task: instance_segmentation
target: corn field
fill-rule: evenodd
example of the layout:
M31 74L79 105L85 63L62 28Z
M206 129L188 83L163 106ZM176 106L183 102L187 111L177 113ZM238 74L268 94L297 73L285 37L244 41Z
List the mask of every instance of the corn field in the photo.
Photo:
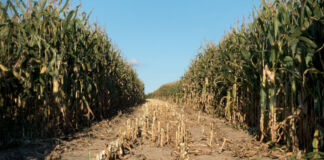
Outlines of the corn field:
M182 95L182 86L180 81L178 81L174 82L165 84L160 87L155 91L146 95L147 98L157 98L169 101L178 102L178 100L183 98Z
M254 11L248 21L234 27L223 38L218 44L208 43L195 58L185 75L177 82L169 85L163 86L149 96L175 100L181 103L188 104L206 112L225 118L232 123L241 127L255 129L259 140L277 145L286 145L289 151L319 152L324 150L324 143L323 139L324 133L324 1L318 0L276 0L268 2L262 0L261 8ZM181 89L173 90L180 87Z
M45 0L36 1L32 0L25 1L21 0L0 1L0 112L0 146L14 143L17 139L58 136L88 126L90 120L99 120L107 117L121 108L141 103L144 99L144 85L138 78L136 73L132 68L122 57L119 50L113 46L105 31L96 24L89 24L89 14L78 11L79 7L69 9L69 1Z

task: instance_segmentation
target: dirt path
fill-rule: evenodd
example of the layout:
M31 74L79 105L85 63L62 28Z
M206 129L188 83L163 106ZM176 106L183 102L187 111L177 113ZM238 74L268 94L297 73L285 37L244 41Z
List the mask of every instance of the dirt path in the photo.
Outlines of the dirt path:
M88 129L75 134L60 141L59 145L54 146L48 153L38 153L44 155L45 159L76 159L80 160L97 159L109 156L112 157L117 157L121 159L153 159L157 160L182 159L210 160L219 159L280 159L285 156L283 152L275 151L268 149L267 145L262 143L257 142L254 138L244 131L232 128L223 121L206 114L162 101L149 99L146 103L138 107L134 107L132 112L122 113L110 120L102 121L93 125ZM22 159L42 159L30 153L29 157ZM20 150L20 154L23 154L24 150Z

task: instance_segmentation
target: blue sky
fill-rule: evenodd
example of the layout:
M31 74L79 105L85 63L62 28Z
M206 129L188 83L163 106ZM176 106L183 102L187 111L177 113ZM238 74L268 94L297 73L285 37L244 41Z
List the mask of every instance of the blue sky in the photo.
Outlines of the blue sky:
M217 43L223 36L225 31L229 31L231 26L234 26L237 21L241 20L243 16L247 19L253 8L254 3L258 8L261 0L81 0L82 6L82 10L88 12L93 9L90 21L97 22L100 26L104 26L109 36L113 42L122 52L124 58L138 64L134 66L137 72L139 77L145 84L145 92L148 93L153 91L163 84L176 81L183 75L193 59L205 41L213 41ZM79 0L73 0L76 4Z

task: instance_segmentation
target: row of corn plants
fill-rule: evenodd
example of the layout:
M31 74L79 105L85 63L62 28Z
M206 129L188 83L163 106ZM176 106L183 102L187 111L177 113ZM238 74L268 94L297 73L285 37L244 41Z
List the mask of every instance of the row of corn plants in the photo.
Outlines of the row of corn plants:
M277 145L285 144L290 151L320 152L324 150L324 21L324 1L316 0L276 0L267 2L263 0L261 7L253 12L249 21L235 27L223 37L219 44L209 43L202 49L180 81L181 86L177 93L161 95L161 90L156 91L150 96L168 98L172 97L178 101L190 104L197 108L225 118L235 124L256 130L259 139ZM163 89L172 91L172 85Z
M119 50L113 46L105 31L95 24L89 24L89 14L78 11L79 7L70 10L70 1L43 0L37 1L31 0L27 1L19 0L0 1L0 129L0 147L15 143L17 139L58 136L88 126L90 121L109 117L112 113L124 107L141 103L144 98L144 85L138 78L136 73L132 68L122 57Z
M181 81L175 81L177 82L168 83L161 86L155 91L146 95L146 98L156 98L165 100L169 101L178 102L180 100L181 100L183 94L182 92L182 88Z

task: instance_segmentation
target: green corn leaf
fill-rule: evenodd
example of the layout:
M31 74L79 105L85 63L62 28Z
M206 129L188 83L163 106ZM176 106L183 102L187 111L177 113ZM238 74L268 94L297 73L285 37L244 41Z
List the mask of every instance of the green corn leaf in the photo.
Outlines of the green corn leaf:
M276 17L274 21L274 27L275 37L278 38L278 32L280 23L277 17Z
M267 10L268 6L265 0L261 0L261 2L262 6L266 8Z
M65 10L66 10L67 7L70 1L71 0L66 0L65 4L64 5L59 12L60 13L61 13Z
M314 52L310 52L308 53L307 54L307 55L305 59L306 65L308 65L312 62L314 54Z
M267 39L268 39L272 47L273 45L274 47L275 40L274 39L270 33L270 31L267 35Z
M313 10L314 17L318 18L322 18L320 17L324 15L322 15L323 12L320 8L320 6L315 6L315 8Z
M27 6L23 0L20 0L19 3L19 4L23 5L24 8L27 8Z
M251 53L245 50L242 50L242 54L245 59L248 60L250 59Z
M10 0L8 0L9 5L10 7L14 12L15 16L19 16L19 14L16 8L12 3Z
M88 14L85 20L83 21L88 22L89 18L93 11L93 8Z
M40 7L42 12L43 11L44 11L46 3L47 3L47 0L45 0L41 1L43 2L39 1L41 3L41 7Z
M300 39L300 40L305 42L313 48L317 48L317 47L316 43L309 39L309 38L302 36L298 38Z
M298 39L289 39L289 41L291 48L291 50L294 54L296 51L297 45L299 41Z
M287 67L292 67L294 64L293 58L289 56L286 56L284 59L284 65Z
M68 26L69 25L71 20L74 13L74 11L70 11L68 15L65 20L64 24L63 25L63 31L66 31Z
M270 62L274 65L275 65L276 59L276 51L273 47L270 52Z

